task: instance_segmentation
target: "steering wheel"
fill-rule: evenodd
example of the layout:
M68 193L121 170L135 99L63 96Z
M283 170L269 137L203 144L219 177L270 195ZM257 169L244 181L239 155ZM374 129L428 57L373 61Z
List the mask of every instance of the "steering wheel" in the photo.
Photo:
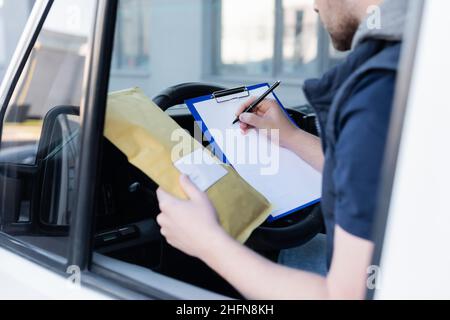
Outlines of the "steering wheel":
M254 231L247 243L247 245L257 250L267 251L287 249L303 245L324 230L322 212L321 214L320 205L316 205L292 214L275 222L266 222ZM209 84L197 83L184 83L165 89L152 100L164 111L174 106L183 104L186 100L206 95L209 95L216 91L224 90L224 87ZM294 113L297 111L288 111Z

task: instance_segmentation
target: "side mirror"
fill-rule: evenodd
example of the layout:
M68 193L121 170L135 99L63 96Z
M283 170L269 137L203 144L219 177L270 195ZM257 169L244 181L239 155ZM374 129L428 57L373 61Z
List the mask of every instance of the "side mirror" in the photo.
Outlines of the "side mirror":
M42 132L37 154L37 171L34 196L34 220L39 224L42 229L50 229L47 231L58 231L62 233L67 233L74 202L75 182L76 175L75 168L79 152L80 111L78 107L68 106L58 106L49 111L44 120Z

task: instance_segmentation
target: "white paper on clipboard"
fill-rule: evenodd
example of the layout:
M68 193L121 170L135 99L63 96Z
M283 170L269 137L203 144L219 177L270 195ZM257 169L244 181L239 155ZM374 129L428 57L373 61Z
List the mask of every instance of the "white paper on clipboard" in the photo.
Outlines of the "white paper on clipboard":
M246 136L242 134L238 124L232 125L238 109L249 97L242 98L219 102L211 96L185 101L197 121L201 121L206 136L213 139L215 149L219 148L227 160L244 179L271 202L274 208L271 214L273 220L297 211L320 201L322 175L291 151L272 143L265 134L252 129ZM266 84L248 88L250 96L259 97L269 88ZM267 98L276 99L276 95L272 94Z

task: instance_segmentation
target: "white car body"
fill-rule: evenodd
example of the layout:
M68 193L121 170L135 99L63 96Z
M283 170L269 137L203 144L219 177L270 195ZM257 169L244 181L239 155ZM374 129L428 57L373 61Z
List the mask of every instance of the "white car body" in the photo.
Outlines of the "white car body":
M25 258L4 249L0 249L0 261L2 261L0 268L0 300L40 300L44 299L73 300L101 300L110 299L111 297L98 291L82 287L77 278L81 275L75 270L68 270L67 277L59 275Z

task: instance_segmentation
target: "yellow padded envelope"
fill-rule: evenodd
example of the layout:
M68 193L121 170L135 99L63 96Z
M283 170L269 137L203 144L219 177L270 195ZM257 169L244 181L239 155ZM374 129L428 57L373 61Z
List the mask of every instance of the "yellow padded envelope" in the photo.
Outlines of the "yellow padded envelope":
M134 88L109 94L107 106L105 129L104 135L110 141L128 157L129 162L139 169L166 191L181 199L187 199L179 184L180 173L173 163L203 146L195 140L155 104L138 88ZM223 228L234 238L243 243L248 239L253 230L263 223L270 213L271 205L264 197L246 182L229 166L220 164L228 173L205 191L216 209ZM180 135L186 135L182 141L187 145L180 146ZM172 139L172 134L177 130L177 139ZM179 155L173 152L173 148L180 150Z

